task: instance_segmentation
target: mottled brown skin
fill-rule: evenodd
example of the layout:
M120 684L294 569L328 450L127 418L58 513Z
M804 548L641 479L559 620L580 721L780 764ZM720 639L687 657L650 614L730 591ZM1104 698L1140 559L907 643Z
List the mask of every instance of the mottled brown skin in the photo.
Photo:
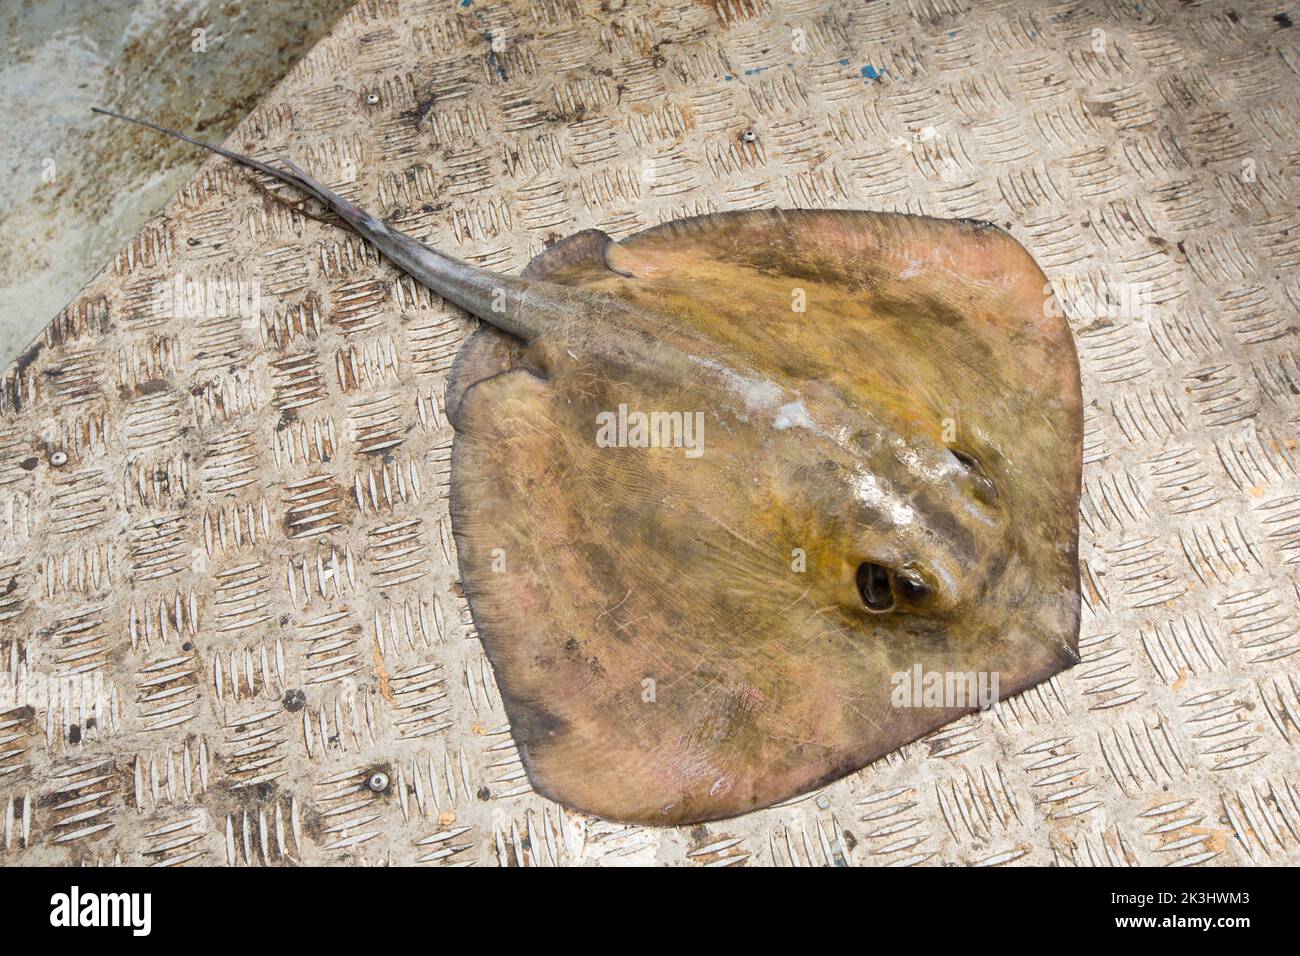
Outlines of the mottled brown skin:
M776 211L732 214L676 222L614 244L599 233L582 233L537 259L524 276L598 293L573 303L573 324L524 344L485 327L461 353L447 400L457 430L452 469L453 528L474 620L492 660L519 748L536 789L566 805L615 820L676 825L730 816L785 800L842 776L970 710L892 707L890 676L899 671L998 671L1002 697L1026 689L1078 660L1077 508L1081 466L1081 396L1073 341L1038 267L1014 239L988 225L871 213ZM704 454L691 460L678 449L598 448L595 416L622 403L634 409L705 412ZM927 592L882 614L865 608L855 574L864 561L921 578ZM778 409L802 399L811 427L774 427ZM791 311L795 287L806 292L807 312ZM806 551L806 571L791 570L795 548ZM942 441L946 418L956 427L952 446Z
M465 587L531 781L560 803L612 819L646 824L684 824L734 815L792 797L850 772L972 709L893 707L891 676L897 672L997 672L1002 697L1042 681L1078 660L1077 508L1081 473L1081 392L1072 339L1039 269L1014 239L986 224L848 211L735 213L674 222L613 244L600 232L579 233L540 256L520 278L495 275L403 235L284 160L287 171L144 121L99 110L206 148L317 198L412 278L486 322L457 358L446 401L453 420L452 518ZM704 412L704 454L690 459L679 449L601 448L596 441L597 416L624 404L641 411ZM889 610L872 610L859 578L864 564L888 576ZM806 296L806 312L792 310L796 288Z

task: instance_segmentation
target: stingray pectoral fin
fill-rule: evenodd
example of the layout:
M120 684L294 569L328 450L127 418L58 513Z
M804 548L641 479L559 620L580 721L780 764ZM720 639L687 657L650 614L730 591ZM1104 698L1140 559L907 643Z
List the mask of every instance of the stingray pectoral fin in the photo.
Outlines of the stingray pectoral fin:
M686 493L724 525L736 518L680 449L621 448L597 439L601 410L617 407L617 397L595 380L569 381L567 365L555 380L542 382L519 369L482 381L464 394L452 463L452 519L465 594L496 677L521 757L536 790L571 807L613 819L657 823L734 814L776 794L751 788L751 771L775 782L782 771L767 766L762 741L768 729L748 719L742 646L763 637L729 627L725 610L710 604L709 566L721 557L715 532L697 533L704 514L679 510L673 502ZM642 392L628 399L649 408L679 405L673 396Z
M1079 592L1077 556L1078 510L1082 471L1082 392L1072 332L1044 274L1025 248L1005 231L987 223L851 210L760 210L716 214L666 223L614 243L602 253L611 270L627 275L596 280L591 288L672 317L665 334L687 333L708 340L749 368L777 370L787 379L834 391L902 436L936 441L979 465L995 488L1007 530L1007 547L1022 556L1039 594L1070 606L1057 620L1061 631L1041 638L1077 650Z
M460 410L465 394L477 384L521 365L525 347L518 339L486 325L481 325L470 336L457 353L445 387L444 408L453 427L460 429Z

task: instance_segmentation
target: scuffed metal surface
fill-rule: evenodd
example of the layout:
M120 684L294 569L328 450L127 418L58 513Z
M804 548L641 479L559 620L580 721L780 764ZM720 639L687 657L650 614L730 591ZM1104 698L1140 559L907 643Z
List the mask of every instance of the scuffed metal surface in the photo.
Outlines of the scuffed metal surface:
M112 262L4 377L0 463L0 862L453 863L1235 864L1300 862L1300 646L1297 307L1296 133L1300 35L1272 3L766 3L474 3L367 2L357 6L238 129L234 144L288 156L419 237L503 271L516 271L549 240L592 226L619 236L688 213L767 206L844 206L993 219L1025 243L1063 294L1079 347L1087 408L1081 554L1085 603L1080 665L989 713L959 722L818 793L731 821L677 830L617 826L572 813L531 794L457 583L445 497L451 434L441 407L446 370L470 323L382 263L358 240L273 203L241 172L212 161ZM211 294L199 303L171 292L178 276ZM1102 309L1086 284L1112 290Z

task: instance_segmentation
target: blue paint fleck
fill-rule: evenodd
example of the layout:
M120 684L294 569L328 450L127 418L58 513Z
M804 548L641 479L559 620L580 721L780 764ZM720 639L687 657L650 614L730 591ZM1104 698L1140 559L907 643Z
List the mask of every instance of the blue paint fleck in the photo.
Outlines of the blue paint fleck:
M491 30L487 30L482 35L489 45L489 49L487 57L487 61L489 65L498 75L500 79L504 81L508 80L507 72L498 59L495 51L491 47L493 40L493 34ZM475 16L480 16L476 12Z
M870 80L879 81L884 74L883 69L879 70L871 65L861 67L860 74L866 80Z
M461 0L460 5L462 8L466 8L472 5L473 0Z
M950 38L955 38L956 34L956 31L949 31L948 36Z
M767 67L758 67L745 70L744 75L748 76L753 75L760 74L768 69Z
M841 58L839 61L840 65L847 66L849 62L848 58Z
M730 81L733 80L733 76L729 74L728 74L724 76L724 80Z

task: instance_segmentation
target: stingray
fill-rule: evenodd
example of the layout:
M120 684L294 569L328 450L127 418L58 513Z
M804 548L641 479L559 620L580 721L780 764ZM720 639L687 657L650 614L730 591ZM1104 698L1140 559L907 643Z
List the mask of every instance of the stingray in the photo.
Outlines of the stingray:
M454 431L450 507L461 578L476 629L495 672L515 742L534 789L563 805L616 821L673 826L722 818L787 801L834 781L984 705L969 690L988 677L1002 698L1044 681L1078 660L1077 514L1082 456L1081 387L1073 339L1038 265L1014 238L989 223L849 210L766 210L723 213L673 221L617 241L597 230L582 231L545 249L518 277L498 275L427 247L343 199L286 160L282 169L133 119L216 152L314 196L413 278L482 321L456 357L444 400Z

